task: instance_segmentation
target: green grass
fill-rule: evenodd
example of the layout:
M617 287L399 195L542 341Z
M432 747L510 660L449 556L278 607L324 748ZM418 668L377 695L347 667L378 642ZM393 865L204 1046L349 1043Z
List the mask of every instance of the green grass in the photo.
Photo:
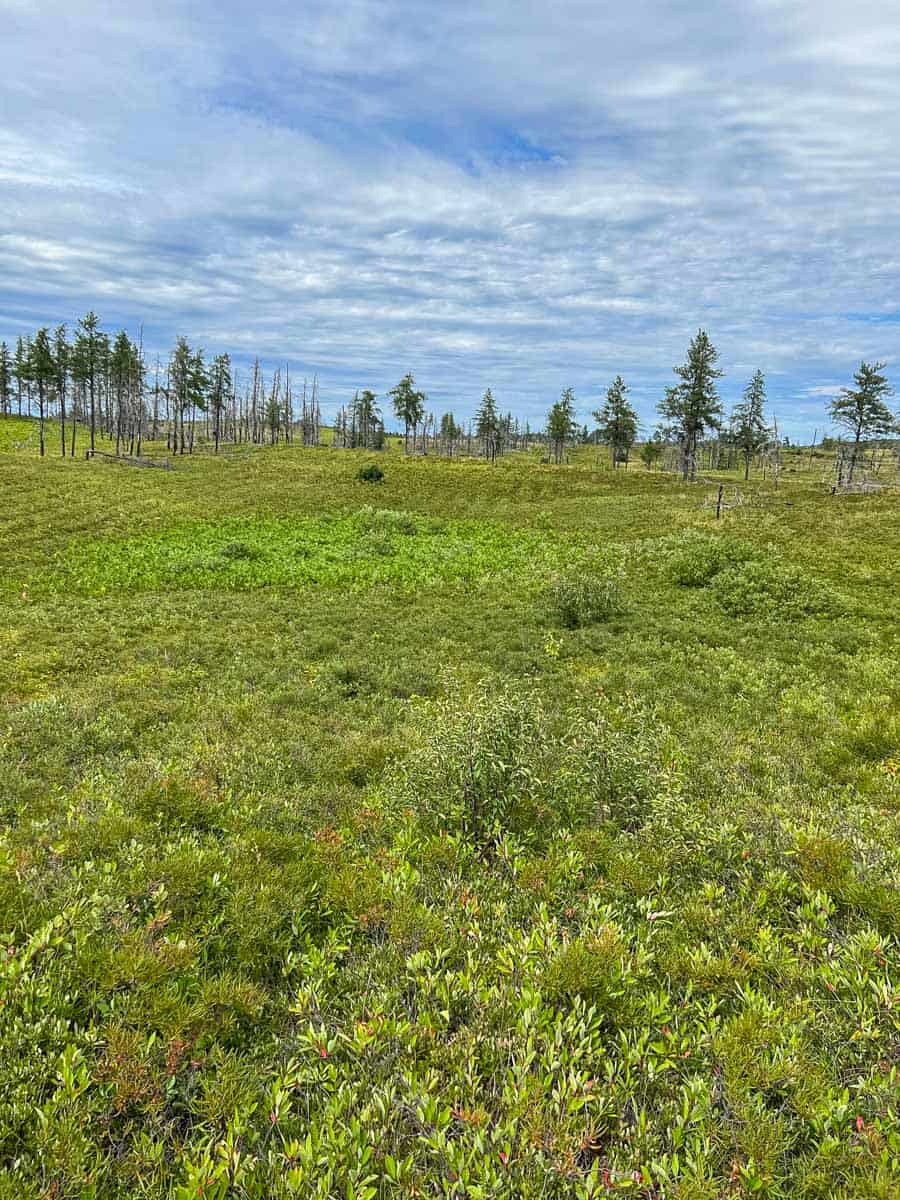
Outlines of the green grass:
M193 522L173 527L162 534L117 541L103 541L69 549L58 558L58 570L36 574L30 587L62 593L76 591L91 594L182 589L241 590L273 586L299 587L321 585L361 589L380 582L394 581L417 587L436 580L474 579L542 566L546 568L566 557L559 540L482 521L448 521L366 506L356 512L319 517L229 519L216 522Z
M899 1192L900 862L899 494L833 499L822 486L823 461L789 457L780 488L753 478L721 522L702 504L709 489L639 468L613 473L593 450L580 450L572 467L383 458L383 483L356 480L371 454L278 448L178 462L169 473L37 455L17 420L0 422L0 935L0 1197L505 1198L895 1197Z

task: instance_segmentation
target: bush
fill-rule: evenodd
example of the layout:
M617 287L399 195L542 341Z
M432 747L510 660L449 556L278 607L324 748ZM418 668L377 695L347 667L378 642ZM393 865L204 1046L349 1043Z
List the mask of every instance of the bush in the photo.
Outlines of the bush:
M355 520L361 530L369 533L387 536L415 536L420 530L420 521L415 514L401 510L379 509L366 505L361 508L355 516Z
M827 587L807 577L797 568L775 562L751 561L731 566L719 572L711 583L710 590L716 601L725 612L732 616L773 615L801 617L829 611L836 605L836 598Z
M220 557L230 561L247 561L254 560L260 557L260 551L241 541L234 541L228 543L221 548L219 552Z
M359 481L371 483L377 483L383 481L384 477L384 472L381 467L376 464L368 464L359 470L356 477Z
M553 726L535 693L507 688L495 692L485 683L472 695L455 694L420 706L411 753L388 786L402 806L415 812L428 833L458 832L477 845L488 845L508 833L531 843L545 843L561 830L585 824L612 824L631 829L638 828L655 794L669 790L670 782L661 765L664 732L641 706L632 701L618 708L602 705L598 711L568 713L562 730Z
M439 700L424 708L421 741L400 774L400 796L420 813L423 823L433 831L448 829L461 832L479 844L487 843L508 828L515 809L525 807L541 785L532 760L537 746L541 744L540 730L543 714L539 701L531 694L518 695L507 689L496 695L483 688L464 701L459 697Z
M558 576L551 585L550 596L553 609L560 624L571 629L604 622L626 611L622 596L620 576L613 573L599 574L573 573Z
M670 579L681 586L694 588L705 586L723 570L734 563L746 561L752 550L745 543L719 536L707 534L700 530L689 529L670 539L665 539L666 571Z
M628 972L628 952L619 931L614 925L603 925L592 935L574 940L566 946L548 963L543 976L543 984L548 997L557 1001L578 996L591 1003L596 1003L607 1014L614 1010L626 991Z

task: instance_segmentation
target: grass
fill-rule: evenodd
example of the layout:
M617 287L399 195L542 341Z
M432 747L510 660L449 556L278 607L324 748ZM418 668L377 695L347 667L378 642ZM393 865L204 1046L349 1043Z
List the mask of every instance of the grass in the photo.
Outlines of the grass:
M379 458L386 476L377 486L356 478L371 454L274 448L218 460L204 455L167 473L37 456L19 421L0 421L0 682L4 703L0 749L0 1197L510 1197L894 1197L898 1192L900 687L897 609L900 518L896 494L831 498L804 454L788 460L780 489L751 479L742 505L715 522L705 489L642 468L612 473L587 449L569 467Z

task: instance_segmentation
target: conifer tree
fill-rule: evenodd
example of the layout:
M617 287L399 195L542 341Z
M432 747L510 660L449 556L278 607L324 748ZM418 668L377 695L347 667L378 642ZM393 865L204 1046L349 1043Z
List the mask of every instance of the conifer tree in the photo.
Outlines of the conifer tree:
M426 396L416 389L414 377L408 372L388 394L392 397L395 416L404 423L404 451L409 454L409 437L412 430L414 451L416 443L416 432L424 414Z
M229 355L225 353L215 357L211 367L209 389L209 402L213 417L213 428L214 452L218 453L222 430L223 416L233 392L233 382Z
M11 399L12 360L7 343L3 340L0 344L0 414L7 417L10 413Z
M31 342L29 338L19 336L17 339L14 364L14 373L16 381L17 397L17 415L22 416L22 408L23 392L26 398L29 415L30 415L30 378Z
M499 425L498 416L495 403L491 389L487 388L484 394L478 411L476 415L476 435L481 442L484 455L490 462L494 462L498 453Z
M95 449L97 384L107 351L107 342L104 335L98 331L99 322L96 315L90 310L79 322L79 326L76 332L73 356L73 374L76 380L87 387L89 396L90 447L92 454Z
M37 331L31 346L28 367L28 378L37 386L39 406L39 435L40 457L45 456L45 439L44 435L47 399L48 394L54 383L56 370L49 333L45 326Z
M356 431L356 443L366 449L373 447L377 427L381 417L375 393L368 389L364 389L354 397L353 410L353 421Z
M638 421L637 414L627 398L628 389L621 376L617 375L607 391L605 401L601 407L592 414L597 424L600 441L611 448L612 464L615 469L621 461L627 465L630 452L637 437Z
M53 348L55 368L55 377L54 382L59 413L61 446L61 456L66 457L66 397L69 367L70 349L67 341L65 324L60 324L55 331Z
M762 371L758 369L745 389L742 402L735 407L731 419L731 438L744 459L745 481L749 478L750 465L753 457L762 450L771 437L771 431L766 424L764 410L766 397L765 378Z
M725 373L716 367L719 355L702 328L689 344L687 361L674 369L681 382L666 389L665 399L659 404L659 411L669 421L671 429L680 447L683 479L694 479L696 472L696 459L698 443L706 428L719 428L722 412L715 381Z
M563 392L561 398L552 407L548 415L547 424L547 434L554 456L554 460L558 465L563 457L567 444L572 438L576 428L574 417L575 398L573 388L566 388Z
M840 394L831 401L829 408L830 416L836 424L849 431L853 438L848 475L848 483L852 480L861 440L881 436L894 432L899 426L884 400L893 394L893 389L883 371L885 365L882 361L871 364L863 361L854 376L856 388L842 388Z

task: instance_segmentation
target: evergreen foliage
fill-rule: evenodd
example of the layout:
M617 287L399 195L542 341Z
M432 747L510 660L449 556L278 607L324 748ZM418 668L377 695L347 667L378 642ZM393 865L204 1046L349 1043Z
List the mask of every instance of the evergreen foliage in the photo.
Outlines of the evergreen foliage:
M745 469L744 478L749 479L750 466L754 456L760 452L771 438L772 433L766 422L764 412L766 397L765 379L762 371L758 369L745 389L742 402L734 408L731 420L730 437L743 457Z
M696 478L697 452L699 440L707 429L719 427L723 415L715 382L725 374L717 366L719 355L702 328L691 341L686 362L674 369L681 382L668 388L659 409L680 448L682 476L685 480Z
M612 453L612 463L614 468L623 463L627 466L630 452L637 438L638 426L638 416L627 397L628 389L621 376L617 376L607 391L604 405L592 414L597 424L599 440L610 448Z
M833 399L829 407L830 418L838 425L849 432L853 440L850 459L848 480L852 481L861 442L865 439L882 436L897 431L898 423L886 402L887 397L893 395L893 389L883 371L885 365L882 361L871 364L863 361L854 376L855 388L842 388L838 396Z

